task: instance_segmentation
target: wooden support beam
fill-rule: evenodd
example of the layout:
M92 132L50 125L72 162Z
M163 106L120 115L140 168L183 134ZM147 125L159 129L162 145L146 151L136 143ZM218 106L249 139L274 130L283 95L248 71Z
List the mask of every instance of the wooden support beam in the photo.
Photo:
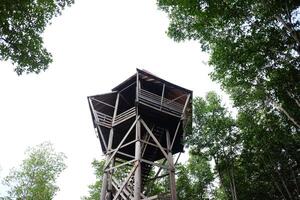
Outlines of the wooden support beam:
M169 167L167 166L156 163L155 162L144 159L141 159L141 161L149 164L152 165L162 168L167 169L169 169Z
M133 193L129 191L126 186L125 186L123 190L124 193L127 197L129 197L124 199L126 200L129 198L134 198L133 197L132 194ZM113 177L113 183L115 183L116 187L116 191L118 191L118 190L121 186L121 185L116 178ZM122 196L122 193L121 194Z
M114 110L112 121L112 124L114 124L117 114L119 101L120 94L118 92L116 99Z
M161 111L162 107L164 100L165 87L165 83L164 82L161 96L160 109Z
M106 171L114 170L115 169L125 165L129 165L129 164L134 162L136 160L134 159L123 163L116 166L114 166L105 170Z
M178 162L182 152L179 152L179 154L175 162L174 166L176 166Z
M164 150L164 149L159 142L152 132L147 125L143 120L142 118L141 121L141 122L144 127L150 135L154 141L157 145L158 147L161 151L165 157L167 159L168 159L168 155L167 154Z
M166 105L171 103L187 95L188 94L184 94L180 96L166 102Z
M168 129L166 132L166 138L168 150L168 154L169 160L168 158L169 170L170 182L170 186L171 196L172 200L177 200L176 190L175 173L175 169L173 161L173 157L170 147L171 149L170 135Z
M139 200L141 199L141 195L140 197L142 182L141 177L142 173L141 166L141 133L140 120L138 120L136 124L136 140L137 140L135 144L135 156L136 162L135 160L137 167L135 172L134 181L134 200Z
M112 159L118 151L123 144L124 142L127 138L130 133L136 124L139 118L139 116L138 116L129 129L121 141L116 149L105 164L104 167L104 169L107 168L108 165Z
M115 189L117 191L119 189L117 184L113 181L112 180L112 185ZM122 200L127 200L127 197L122 193L120 193L120 196L124 199Z
M119 149L121 149L132 144L136 142L138 140L135 140L131 141L121 146ZM116 151L118 149L112 149L112 150L108 152L111 153L112 153Z
M136 84L136 82L134 82L132 83L121 90L118 92L120 93L126 90L132 86Z
M106 195L108 195L108 196L112 193L107 193L108 187L109 184L108 184L110 176L109 178L109 172L104 172L102 182L101 196L101 200L106 200ZM113 136L113 130L111 127L110 132L108 144L108 151L110 150L112 146ZM110 157L108 153L106 153L106 161L110 159ZM104 169L108 167L106 165ZM108 163L109 165L109 162Z
M142 148L142 157L143 157L145 153L147 148L147 144L143 143ZM146 135L145 141L149 142L150 136L151 135L147 134Z
M135 159L135 156L133 156L129 154L123 152L119 150L117 153L118 154L126 156L126 157Z
M141 142L155 147L159 148L159 146L155 144L148 142L144 140L141 140ZM165 150L167 150L167 148L161 147Z
M166 176L169 176L169 173L161 175L160 175L156 177L148 179L148 181L150 181L162 178Z
M173 138L172 142L170 146L171 151L172 150L174 143L178 133L179 128L182 122L182 120L180 119L177 125Z
M134 172L135 172L138 165L136 163L133 168L132 168L130 172L123 183L114 197L114 199L112 200L117 200L120 194L130 179Z
M110 107L112 108L116 108L112 105L97 99L93 97L91 97L91 100L96 101L97 101L97 102Z
M185 104L182 111L182 115L181 118L183 118L188 104L191 94L188 94L187 98L186 99Z
M137 71L136 78L136 96L135 101L136 103L139 102L139 87L140 89L139 82L139 74Z
M106 152L108 151L108 147L104 138L104 136L100 126L98 125L97 124L98 135L100 135L99 139L101 139L104 145Z
M113 190L112 182L113 170L106 171L108 172L108 180L107 193L108 199L111 199L112 197L112 188ZM113 168L115 163L114 161L116 160L114 158L110 164L110 168Z

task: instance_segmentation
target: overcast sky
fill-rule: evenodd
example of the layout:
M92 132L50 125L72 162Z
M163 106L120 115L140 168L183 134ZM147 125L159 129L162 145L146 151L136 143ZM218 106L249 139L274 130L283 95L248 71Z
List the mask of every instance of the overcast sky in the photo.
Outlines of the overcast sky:
M27 147L39 144L44 141L50 141L54 144L57 151L64 152L68 158L66 162L68 167L60 177L58 183L61 190L55 198L57 200L79 200L81 196L86 195L88 190L87 185L95 180L91 166L92 158L102 158L102 152L94 131L86 97L92 95L108 92L115 86L135 73L136 68L145 69L164 79L194 91L194 96L203 96L210 90L219 90L218 86L210 80L208 74L210 70L205 64L209 56L201 52L200 45L196 42L176 43L167 36L168 19L164 12L157 10L156 0L132 0L126 1L118 0L76 0L75 4L64 11L63 15L53 20L52 24L46 30L44 37L46 47L53 55L54 61L48 70L37 75L25 75L18 77L13 71L13 66L8 62L0 62L0 170L0 178L4 177L11 167L18 165L24 157L24 152ZM4 189L0 185L0 195Z

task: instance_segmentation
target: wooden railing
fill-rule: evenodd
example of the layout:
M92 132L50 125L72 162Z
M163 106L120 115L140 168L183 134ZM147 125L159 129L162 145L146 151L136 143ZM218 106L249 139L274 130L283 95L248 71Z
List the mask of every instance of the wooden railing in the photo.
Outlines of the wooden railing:
M162 98L162 97L156 94L155 94L143 89L139 89L139 99L140 103L144 104L158 110L166 112L169 114L174 115L180 117L183 111L183 108L185 106L177 102L170 100L166 98Z
M133 107L123 112L116 116L113 126L117 125L127 120L136 115L136 111L135 107Z
M106 128L111 128L112 126L112 117L108 115L101 112L95 110L95 112L94 110L96 116L95 117L96 123L100 125L101 126L108 127Z
M96 118L96 123L100 125L105 127L110 128L113 126L115 126L131 118L136 115L135 108L136 107L133 107L123 112L116 116L116 117L113 124L113 117L110 116L101 112L95 110Z

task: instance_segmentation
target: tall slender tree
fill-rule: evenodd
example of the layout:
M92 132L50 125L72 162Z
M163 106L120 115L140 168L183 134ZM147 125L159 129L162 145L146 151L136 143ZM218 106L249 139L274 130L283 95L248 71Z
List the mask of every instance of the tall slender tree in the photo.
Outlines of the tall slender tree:
M26 151L26 157L18 168L13 168L8 176L4 178L3 183L8 187L7 196L2 198L9 200L11 199L38 200L51 200L56 194L59 188L55 183L57 178L66 167L64 161L66 157L63 153L59 153L55 152L52 143L46 142L37 146L30 148Z

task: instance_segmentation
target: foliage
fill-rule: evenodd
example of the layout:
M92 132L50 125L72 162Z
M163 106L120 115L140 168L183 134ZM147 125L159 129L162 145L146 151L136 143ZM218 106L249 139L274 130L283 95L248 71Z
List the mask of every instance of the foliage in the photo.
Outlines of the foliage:
M203 49L211 53L210 63L214 68L212 75L213 79L219 82L229 93L234 101L235 105L241 109L250 107L252 108L261 108L276 109L280 115L288 120L288 123L292 126L300 128L300 112L298 112L300 107L300 57L300 5L299 1L284 1L270 0L266 1L248 0L225 1L217 0L187 0L183 1L175 0L158 0L159 7L168 13L170 18L170 23L168 34L177 41L188 39L199 40Z
M197 155L190 154L190 156L187 164L177 166L178 173L177 171L177 180L176 184L177 190L178 200L184 200L188 199L201 200L208 199L209 195L209 188L214 178L210 168L210 166L206 157Z
M199 113L195 112L196 119L195 123L196 131L201 130L199 134L189 140L190 144L200 153L204 153L214 157L219 157L216 167L219 172L220 184L228 197L246 199L298 199L300 193L298 185L300 184L299 150L300 139L299 135L300 125L300 2L289 0L284 1L272 0L262 1L248 0L223 1L219 0L158 0L158 6L170 16L170 25L167 34L176 41L189 40L197 40L201 43L202 49L210 53L210 64L214 69L211 75L214 81L218 81L229 94L239 113L236 120L226 120L226 116L216 106L217 111L209 110L209 105L214 105L201 100L196 99L195 108L202 111ZM229 127L234 127L235 133L230 134ZM230 192L235 187L236 197ZM230 179L235 180L234 185Z
M34 147L30 148L26 151L26 157L18 168L13 168L8 176L4 178L3 184L9 188L8 195L4 199L15 199L38 200L51 200L55 195L59 189L55 184L56 180L60 174L66 167L64 161L66 157L63 153L59 153L55 152L53 147L51 143L46 142L41 144Z
M104 173L104 169L105 161L103 160L99 160L101 161L94 160L92 163L93 169L94 167L94 171L96 178L96 180L94 184L89 185L89 192L88 196L82 197L82 200L99 200L100 198L100 193L102 185L102 178Z
M28 0L16 0L12 2L11 0L2 0L0 6L0 60L6 61L7 60L11 60L13 64L17 65L15 69L16 73L20 75L25 72L28 73L33 72L38 73L42 70L46 70L52 61L52 56L43 46L43 40L41 35L53 17L60 15L63 9L67 6L69 6L74 3L74 0L38 0L34 1Z
M236 185L234 176L235 162L240 150L240 138L239 129L237 128L235 120L231 116L227 109L222 106L220 97L215 92L209 92L205 99L199 97L194 99L193 110L193 123L194 125L192 134L188 136L188 144L190 145L191 149L194 154L202 155L210 159L213 159L215 163L215 168L218 176L225 190L233 199L237 199Z
M100 198L100 193L102 186L102 179L104 174L104 170L105 160L99 160L101 161L95 160L93 160L92 165L92 166L94 169L94 173L96 177L96 182L90 185L89 186L89 194L86 196L81 197L82 200L99 200ZM131 168L130 167L129 165L124 165L126 166L122 166L115 170L113 176L118 180L120 180L126 178L127 174Z

